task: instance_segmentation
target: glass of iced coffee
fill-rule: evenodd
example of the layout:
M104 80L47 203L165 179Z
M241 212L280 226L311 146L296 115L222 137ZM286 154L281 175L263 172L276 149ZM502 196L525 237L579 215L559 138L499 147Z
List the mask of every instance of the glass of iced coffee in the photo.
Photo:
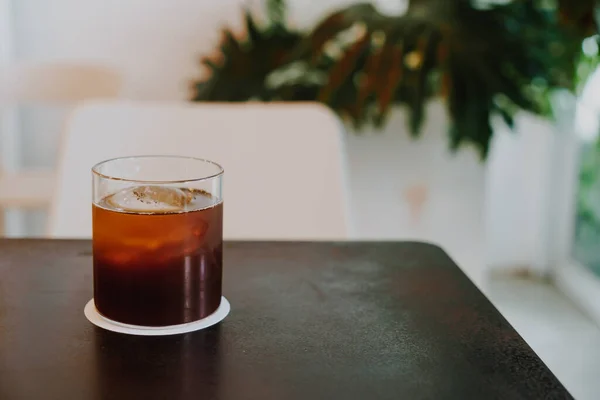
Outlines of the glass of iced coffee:
M197 321L211 315L220 306L222 287L222 263L223 201L221 190L223 169L214 162L195 158L171 156L141 156L112 159L93 166L93 265L94 303L99 313L108 319L125 324L153 327L171 326Z

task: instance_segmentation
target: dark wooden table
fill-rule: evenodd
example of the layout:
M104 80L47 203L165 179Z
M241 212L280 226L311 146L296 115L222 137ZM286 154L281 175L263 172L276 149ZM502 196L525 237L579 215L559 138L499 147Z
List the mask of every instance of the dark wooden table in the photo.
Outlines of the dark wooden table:
M112 333L93 326L84 318L83 307L92 295L91 243L87 241L0 240L0 399L316 399L563 399L572 397L524 341L442 250L431 245L415 243L227 243L225 250L225 293L232 305L232 313L219 325L204 331L167 337L139 337Z

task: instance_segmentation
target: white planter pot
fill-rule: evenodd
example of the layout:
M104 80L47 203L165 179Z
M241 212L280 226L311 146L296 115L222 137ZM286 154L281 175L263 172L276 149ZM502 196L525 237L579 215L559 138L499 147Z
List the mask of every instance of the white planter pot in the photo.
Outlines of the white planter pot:
M497 124L487 167L486 209L486 235L488 242L486 258L489 269L510 271L525 270L536 275L547 275L557 261L555 254L561 241L556 239L556 235L561 236L562 232L556 232L553 222L564 217L557 214L563 210L561 194L556 192L556 183L561 180L566 168L570 167L560 155L572 130L572 112L566 104L557 116L557 123L525 113L520 113L516 119L516 130L512 132L502 124Z
M355 134L349 127L346 142L349 166L349 177L356 237L360 239L418 240L436 243L443 247L461 267L480 286L482 282L485 250L484 231L485 164L481 162L475 148L463 148L456 153L449 152L447 129L447 117L443 106L439 101L428 105L426 121L420 137L415 140L410 137L402 110L394 109L386 126L382 131L375 131L372 127Z

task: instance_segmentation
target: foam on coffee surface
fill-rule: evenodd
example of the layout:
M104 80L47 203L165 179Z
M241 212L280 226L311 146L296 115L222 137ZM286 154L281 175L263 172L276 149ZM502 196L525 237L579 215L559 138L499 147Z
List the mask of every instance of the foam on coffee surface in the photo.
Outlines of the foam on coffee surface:
M137 186L139 187L128 188L106 197L98 205L104 208L116 211L130 213L146 213L151 214L174 213L198 210L211 207L218 203L209 193L199 190L193 190L185 188L176 188L157 186Z

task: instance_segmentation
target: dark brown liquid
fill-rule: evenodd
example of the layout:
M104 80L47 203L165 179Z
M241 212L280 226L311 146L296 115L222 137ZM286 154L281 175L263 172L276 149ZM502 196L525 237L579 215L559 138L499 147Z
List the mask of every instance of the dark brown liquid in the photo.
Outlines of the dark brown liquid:
M93 207L94 299L98 311L107 318L124 323L145 326L164 326L193 322L211 314L220 306L222 286L222 227L223 205L203 191L187 191L194 199L184 208L191 211L160 211L135 212L116 209L110 195Z

